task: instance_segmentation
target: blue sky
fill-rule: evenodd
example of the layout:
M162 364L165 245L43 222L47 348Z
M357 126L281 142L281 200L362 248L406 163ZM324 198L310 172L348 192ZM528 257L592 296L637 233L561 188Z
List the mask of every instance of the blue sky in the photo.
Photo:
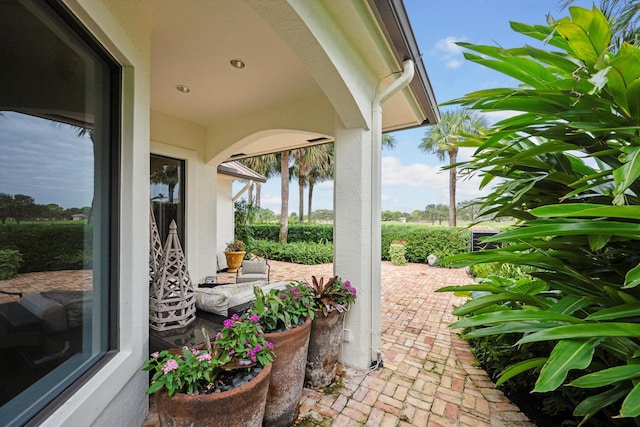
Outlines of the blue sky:
M561 11L558 0L403 0L438 102L442 103L476 90L497 87L512 87L516 84L514 80L468 61L463 58L462 51L454 42L458 41L506 47L517 47L527 43L532 45L535 41L510 30L509 21L531 24L544 24L549 13L555 18L567 16L569 11ZM395 150L383 150L382 169L382 210L409 212L424 209L427 204L448 204L448 172L442 172L437 157L420 151L418 147L425 133L426 127L392 133L397 142ZM268 181L262 188L261 205L276 212L280 212L280 198L279 177ZM313 209L333 209L333 182L326 182L314 188ZM463 201L478 197L481 193L478 189L478 179L458 182L457 201ZM297 183L291 183L289 212L298 212L298 192ZM580 0L573 4L591 8L592 2ZM494 121L501 118L497 115L488 119ZM469 156L468 151L460 156Z

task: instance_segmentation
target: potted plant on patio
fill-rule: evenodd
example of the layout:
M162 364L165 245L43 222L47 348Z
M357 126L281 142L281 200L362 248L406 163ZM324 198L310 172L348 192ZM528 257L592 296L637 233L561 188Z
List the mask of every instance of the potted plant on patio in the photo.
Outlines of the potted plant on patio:
M227 243L226 248L224 252L228 268L228 272L235 273L241 265L244 257L246 253L245 249L245 245L243 241L237 239Z
M215 340L193 348L172 349L154 353L144 364L142 369L153 373L147 394L157 393L156 400L161 426L224 425L260 426L263 419L273 357L272 344L266 340L258 316L248 316L240 317L236 315L225 320L223 329L215 336Z
M261 323L265 332L265 338L274 345L274 359L263 423L264 427L282 427L291 425L296 418L296 409L301 397L304 384L308 346L311 328L311 323L314 313L314 300L311 288L301 282L293 282L284 290L272 289L266 295L260 287L253 287L256 298L251 313L261 318Z
M356 289L352 287L349 281L344 281L338 276L330 277L325 284L324 278L318 279L314 276L310 285L315 304L315 316L312 324L307 361L305 381L309 385L315 388L328 386L334 381L336 374L343 333L345 315L357 297Z

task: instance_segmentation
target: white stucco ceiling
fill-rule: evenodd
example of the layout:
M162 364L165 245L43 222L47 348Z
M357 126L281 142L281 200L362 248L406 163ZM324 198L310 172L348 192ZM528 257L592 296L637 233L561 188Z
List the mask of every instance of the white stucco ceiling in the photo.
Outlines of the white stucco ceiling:
M152 108L178 118L206 126L276 105L310 96L321 91L307 71L274 31L243 2L235 0L190 0L186 1L151 1L152 22L151 95ZM241 58L247 65L244 69L235 69L229 63L230 59ZM179 92L175 87L180 84L188 86L192 92L186 94Z

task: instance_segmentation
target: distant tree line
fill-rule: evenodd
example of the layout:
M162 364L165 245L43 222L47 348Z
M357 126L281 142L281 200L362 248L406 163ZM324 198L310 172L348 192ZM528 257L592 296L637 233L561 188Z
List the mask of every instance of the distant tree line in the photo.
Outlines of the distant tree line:
M21 221L38 220L62 220L71 219L72 215L76 215L80 214L89 215L90 207L76 208L70 208L66 209L54 203L48 204L36 204L32 196L17 194L13 195L4 193L0 193L0 220L2 224L6 224L7 220L11 219L15 220L19 225Z

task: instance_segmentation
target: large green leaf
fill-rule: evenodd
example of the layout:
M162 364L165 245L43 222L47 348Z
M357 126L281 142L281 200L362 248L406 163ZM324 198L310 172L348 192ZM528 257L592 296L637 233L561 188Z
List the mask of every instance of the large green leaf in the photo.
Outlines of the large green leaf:
M637 265L637 266L632 269L628 271L625 277L625 283L622 289L626 289L635 287L639 285L640 285L640 264Z
M494 326L489 326L487 327L474 329L464 334L465 338L474 338L515 333L533 333L539 331L547 330L565 324L564 322L552 321L539 321L524 321L504 323Z
M623 366L618 366L606 369L600 371L585 375L569 383L569 385L582 388L594 388L601 387L634 378L640 377L640 365L625 365Z
M585 416L584 422L600 410L614 403L627 394L629 390L619 387L615 387L597 395L591 396L585 399L576 406L573 414L576 416Z
M501 372L496 382L496 386L499 386L513 377L529 370L538 368L544 365L548 359L547 357L536 358L530 359L511 365Z
M633 389L627 396L623 402L620 412L620 417L635 417L640 416L640 382L638 382Z
M640 329L636 324L628 323L608 322L610 323L598 323L580 324L565 326L561 326L547 330L541 331L524 337L516 343L521 344L533 342L568 339L599 337L640 337Z
M539 238L557 235L575 235L606 234L636 239L640 239L640 224L625 223L612 221L586 221L574 220L576 221L559 222L561 221L532 222L531 225L514 230L504 232L486 239L486 242L496 242L523 239Z
M571 324L584 322L582 320L571 316L544 310L508 310L493 313L489 313L461 319L450 326L457 328L477 327L495 323L510 322L525 320L554 321L569 323Z
M510 301L517 301L534 304L538 301L535 297L524 294L509 292L503 292L505 293L486 295L469 301L454 310L452 314L459 316L463 316L474 312L481 308L483 308L495 304Z
M640 317L640 303L630 303L608 308L599 310L596 312L591 314L584 319L590 321L601 321L618 319L632 317Z
M538 208L532 209L531 213L538 217L606 217L632 219L640 220L640 206L612 206L584 203L573 203L571 204L563 204L543 206Z
M596 338L590 339L574 339L562 340L555 346L550 355L548 360L543 367L537 380L533 391L538 392L545 392L554 390L560 386L564 381L570 369L583 369L589 366L591 363L595 348L602 339Z

